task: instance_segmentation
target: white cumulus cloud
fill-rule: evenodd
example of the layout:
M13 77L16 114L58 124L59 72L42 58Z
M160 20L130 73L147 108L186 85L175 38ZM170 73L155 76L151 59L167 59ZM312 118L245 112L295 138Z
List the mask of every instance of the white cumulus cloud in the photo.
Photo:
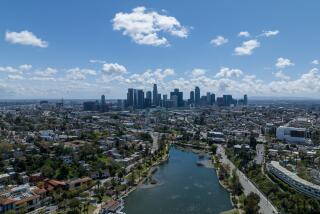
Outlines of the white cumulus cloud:
M266 81L259 79L254 75L248 74L239 69L235 68L221 67L217 74L213 76L199 68L193 70L194 75L185 76L176 74L172 68L162 69L149 69L141 73L117 73L114 75L108 75L103 72L98 73L94 70L75 67L70 69L62 69L70 78L55 76L54 68L48 69L41 69L24 73L8 72L0 74L6 78L0 78L0 92L5 97L45 97L61 97L61 94L72 97L84 97L89 96L96 97L105 92L106 84L110 90L110 96L117 98L125 96L126 88L132 87L139 88L146 90L152 90L152 84L157 83L161 94L168 93L175 88L179 88L185 93L189 93L195 86L199 86L203 92L214 92L218 95L229 93L236 97L240 97L244 94L251 96L289 96L293 97L298 96L320 98L320 75L319 70L315 68L303 73L297 78L290 77L285 71L280 70L271 74L277 79ZM4 70L20 70L19 66L6 66ZM45 70L46 76L36 76L35 72ZM87 75L96 76L96 79L90 79Z
M214 76L217 78L226 78L241 77L239 76L243 75L243 72L239 69L234 69L226 67L222 67L219 72Z
M102 65L102 71L107 74L122 74L127 72L127 71L126 67L117 63L106 63Z
M273 73L275 77L283 80L287 80L287 81L291 79L290 76L286 75L281 69L280 71L278 71L274 73Z
M24 65L20 65L19 68L21 70L27 71L31 69L32 67L32 65L26 64L22 64Z
M168 68L164 69L154 69L156 70L148 69L142 73L135 73L129 76L119 75L115 76L102 74L102 79L104 83L113 81L118 83L127 84L131 87L146 88L150 87L152 84L157 83L160 87L164 85L166 85L166 81L163 80L166 78L175 75L175 71L171 68Z
M285 68L290 66L294 66L295 64L293 62L292 63L290 59L288 59L280 57L281 58L278 58L276 63L275 65L276 67L282 69L280 68Z
M26 30L20 32L16 32L6 31L5 35L5 39L6 41L11 43L14 44L29 45L44 48L48 47L48 42L45 41L39 38L31 32Z
M66 78L70 80L85 80L87 75L91 75L93 76L97 75L97 72L95 70L91 69L81 69L77 67L76 68L68 69L66 72Z
M102 64L107 62L103 60L94 59L90 59L89 62L91 63L95 63Z
M52 82L56 81L56 78L52 77L38 76L32 76L34 77L30 77L29 80L42 81L52 81Z
M243 42L241 46L237 47L234 49L235 55L251 55L253 52L253 50L259 47L260 47L260 42L256 40L249 40L244 42Z
M250 37L250 33L247 31L241 31L240 33L239 31L238 37Z
M0 72L11 73L20 73L19 69L14 68L10 66L2 67L0 65Z
M270 31L263 31L261 35L260 33L260 36L269 37L278 35L280 32L279 30L273 30L275 31L268 30Z
M194 68L192 71L192 76L196 77L205 75L206 71L205 69L199 68Z
M228 39L227 39L222 36L217 36L217 37L211 40L210 43L211 44L215 46L220 46L228 42Z
M8 66L0 66L0 72L11 73L21 74L25 71L29 71L32 67L33 66L28 64L24 64L16 67Z
M37 76L44 77L51 77L57 73L58 71L54 68L48 67L44 70L39 70L33 73Z
M318 60L313 60L311 63L315 65L319 65L320 63L320 61Z
M160 14L155 11L149 11L144 7L136 7L129 13L120 12L116 14L112 21L113 23L113 29L117 31L122 31L123 35L129 36L135 43L139 44L156 46L169 45L169 42L167 38L162 35L165 33L181 38L185 38L188 37L188 29L180 24L180 22L174 17Z
M19 75L8 75L8 79L13 80L22 80L25 78L23 76Z
M169 68L168 68L164 70L163 73L163 74L165 77L174 75L175 73L175 71L173 69Z

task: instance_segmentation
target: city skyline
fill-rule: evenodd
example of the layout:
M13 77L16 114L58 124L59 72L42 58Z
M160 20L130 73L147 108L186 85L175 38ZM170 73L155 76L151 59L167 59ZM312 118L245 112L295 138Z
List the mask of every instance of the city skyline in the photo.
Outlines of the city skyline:
M184 8L179 7L180 1L145 2L131 1L117 2L113 1L69 2L58 1L44 5L37 3L37 10L32 6L40 1L20 2L13 0L0 2L0 48L0 99L52 99L69 98L90 99L105 94L109 99L125 98L127 92L122 89L131 87L145 90L157 83L158 89L168 94L170 88L178 88L186 94L197 85L205 91L214 91L218 94L233 94L239 97L245 93L252 97L289 97L320 98L319 47L317 42L320 32L315 27L320 16L317 12L320 6L318 1L310 1L306 4L302 2L276 1L261 2L249 1L245 3L229 1L205 1L200 4L189 2L183 2ZM59 10L59 18L55 15Z
M145 0L93 0L89 1L69 0L44 1L40 0L1 0L0 8L0 214L22 213L98 214L194 214L202 213L227 214L320 214L320 31L318 27L320 0L299 1L280 0L204 0L200 1L170 0L155 1Z
M189 92L190 96L184 96L182 91L179 90L179 88L175 88L168 94L162 94L157 88L157 84L154 84L152 89L145 91L141 89L129 88L127 90L127 94L126 99L117 99L117 103L111 102L106 103L106 98L104 94L102 95L100 100L88 101L83 102L83 111L95 111L106 112L114 110L127 110L144 109L160 107L163 108L179 108L183 107L192 108L216 106L223 107L248 106L248 95L244 94L241 98L237 99L230 94L224 94L219 97L213 92L206 92L201 94L201 89L197 86ZM44 103L45 105L49 104L47 100L40 101L40 105ZM56 105L63 106L63 100Z
M145 109L143 108L160 107L169 108L176 107L191 107L212 106L214 105L222 107L222 106L227 107L241 105L239 106L244 106L248 105L248 95L246 94L243 95L242 99L236 99L230 94L224 94L220 97L216 96L215 92L206 92L201 94L201 90L197 85L192 91L191 89L189 99L186 95L184 98L183 92L178 88L174 88L169 94L161 94L157 88L157 84L153 84L153 91L149 90L145 92L142 89L128 88L127 94L127 98L124 100L118 100L118 107L122 108ZM92 100L91 102L86 102L92 105L93 103L94 107L87 110L93 110L100 104ZM101 100L100 105L105 104L105 97L103 94Z

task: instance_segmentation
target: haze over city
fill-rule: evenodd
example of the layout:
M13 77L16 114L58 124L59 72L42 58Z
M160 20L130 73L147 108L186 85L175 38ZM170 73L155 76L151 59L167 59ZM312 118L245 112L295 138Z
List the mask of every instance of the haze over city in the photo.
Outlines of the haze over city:
M35 0L0 0L0 214L320 214L320 27L320 1L258 0L164 0L160 1L142 0L57 0L53 1Z
M179 88L186 93L196 86L220 95L229 93L239 97L245 94L257 97L290 97L319 98L320 83L319 66L319 29L316 27L320 18L318 1L299 2L285 1L206 1L197 2L191 1L161 1L157 2L143 1L53 1L55 2L5 0L0 3L0 48L0 98L20 99L27 98L96 98L104 93L108 99L125 98L127 88L132 87L146 89L151 88L154 83L158 84L159 89L166 93L175 88Z

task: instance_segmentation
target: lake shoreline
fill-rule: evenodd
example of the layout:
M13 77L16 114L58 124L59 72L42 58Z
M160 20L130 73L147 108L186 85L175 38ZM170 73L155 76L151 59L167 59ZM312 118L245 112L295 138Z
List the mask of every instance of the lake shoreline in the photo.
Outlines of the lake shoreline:
M140 180L137 185L131 188L130 190L120 197L120 199L124 199L130 195L130 193L134 192L135 190L144 185L143 183L149 178L153 175L153 171L157 168L160 167L158 166L162 164L167 161L168 161L169 157L170 157L168 153L163 157L163 158L155 163L151 166L150 167L148 170L148 175Z
M198 170L194 171L197 168L205 168L212 169L216 170L213 165L210 156L206 150L192 148L192 149L179 146L173 146L168 148L173 151L176 156L178 151L181 153L178 153L178 157L189 158L186 160L182 159L183 163L182 166L186 164L185 161L186 161L190 162L188 163L190 167L186 168L186 170L181 170L185 173L187 173L189 169L190 170L194 172L198 172ZM179 188L186 190L190 188L196 188L197 190L199 195L199 192L204 201L210 201L212 197L213 196L206 196L206 192L202 189L197 189L198 188L205 188L206 185L222 186L223 188L219 189L221 188L207 189L209 190L208 194L212 195L212 191L213 191L213 195L217 194L221 194L220 192L226 191L226 196L229 196L225 199L229 198L228 202L227 202L223 200L221 201L224 205L221 207L221 203L217 203L218 206L208 206L208 209L219 210L217 213L219 213L228 210L233 209L234 207L231 200L230 199L228 190L223 186L221 185L217 175L218 174L214 173L216 178L219 183L220 184L206 184L201 182L207 178L203 179L202 180L203 176L207 177L209 176L210 173L207 176L205 172L201 170L197 173L198 177L197 179L201 179L200 181L194 180L193 182L192 180L190 184L183 184L187 186L182 186ZM159 166L168 161L169 157L171 157L171 153L172 151L170 151L170 155L166 154L166 156L162 159L156 162L149 170L148 176L142 179L137 186L133 187L132 189L122 196L122 199L125 199L124 208L125 206L125 210L126 214L129 210L131 210L126 203L127 203L127 197L136 190L140 188L143 189L153 189L151 188L162 186L162 185L158 183L156 184L145 184L146 179L150 178L153 174L154 173L150 173L156 168L159 168ZM181 193L178 191L175 192L171 190L171 193L168 195L164 195L165 198L176 196L176 194L179 199L184 193ZM171 162L170 167L171 172L172 170L172 164L173 162L174 166L180 168L180 164L181 162L179 162L179 166L177 166L177 162L175 162L177 157L175 156ZM190 176L192 177L195 175L191 173ZM193 159L191 164L190 159ZM200 161L201 165L197 163ZM130 198L132 204L133 203L131 198ZM226 206L225 209L221 208ZM162 188L160 189L165 188L167 187L161 187ZM175 198L171 200L175 200L177 198ZM141 211L144 208L140 208ZM181 202L183 203L185 199ZM133 200L137 200L138 199L133 199ZM181 168L185 169L185 167ZM186 200L190 200L189 198ZM208 183L212 183L212 180L211 182ZM137 197L136 194L135 197ZM182 156L180 155L183 154ZM186 178L188 177L183 177ZM146 188L143 187L145 186Z

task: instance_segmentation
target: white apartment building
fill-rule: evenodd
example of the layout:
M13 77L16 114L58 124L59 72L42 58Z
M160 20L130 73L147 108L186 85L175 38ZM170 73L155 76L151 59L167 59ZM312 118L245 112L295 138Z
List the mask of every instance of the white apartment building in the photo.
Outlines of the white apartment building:
M271 161L271 162L267 164L267 170L281 180L286 183L293 188L302 193L308 196L318 199L320 199L320 186L312 183L301 178L294 173L281 166L278 161Z
M307 136L305 128L299 128L291 127L281 126L277 128L276 132L276 136L278 140L287 141L285 142L292 143L298 143L302 144L306 142L306 136Z

